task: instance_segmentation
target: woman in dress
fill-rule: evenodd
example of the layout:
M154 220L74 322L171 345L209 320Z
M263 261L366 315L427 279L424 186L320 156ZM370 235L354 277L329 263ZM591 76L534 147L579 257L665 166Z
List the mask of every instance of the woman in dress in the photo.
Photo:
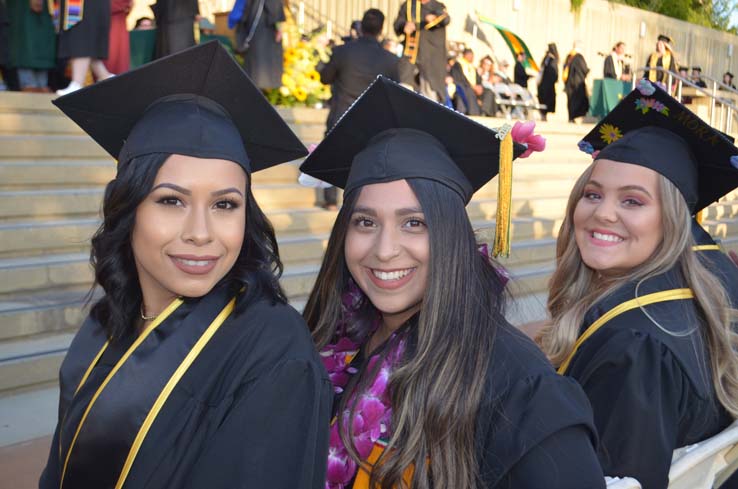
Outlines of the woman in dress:
M300 314L288 306L277 280L282 268L272 227L252 197L251 173L306 154L304 147L222 47L213 41L57 100L56 104L110 153L118 156L117 176L105 189L102 224L92 240L91 260L97 284L105 294L97 300L71 345L61 368L59 419L48 461L40 482L40 488L230 488L234 487L321 488L324 483L331 387Z
M592 404L601 444L599 457L606 475L635 477L645 489L665 489L674 449L706 439L724 429L738 414L738 363L736 335L731 328L729 297L724 287L693 249L692 215L738 186L738 148L651 82L644 80L580 143L580 148L595 155L595 160L574 185L557 243L557 268L551 280L548 304L553 323L540 338L545 351L561 374L578 380Z
M347 112L300 168L308 175L345 189L344 201L331 234L326 254L304 314L340 397L334 402L326 488L401 487L402 480L412 488L604 488L601 469L596 461L591 413L577 383L556 374L536 346L504 320L504 280L488 257L480 253L465 207L472 194L497 174L497 161L521 153L523 148L485 127L380 76Z

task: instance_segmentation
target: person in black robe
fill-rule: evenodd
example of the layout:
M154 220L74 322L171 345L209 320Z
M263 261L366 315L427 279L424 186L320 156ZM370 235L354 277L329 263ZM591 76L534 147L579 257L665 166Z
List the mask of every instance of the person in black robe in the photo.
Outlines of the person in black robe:
M540 67L540 76L537 88L537 96L540 104L546 105L546 108L541 110L542 120L547 121L547 113L554 113L556 106L556 91L555 86L558 80L558 67L559 57L556 45L555 43L550 43Z
M603 68L603 78L608 78L618 80L623 79L624 71L624 63L623 58L625 50L625 43L621 41L616 44L609 55L605 57Z
M152 7L155 16L156 30L155 59L179 52L195 45L194 30L194 22L199 19L199 7L198 0L157 0Z
M668 73L662 70L667 70L676 73L678 68L672 46L673 40L668 36L662 34L657 37L656 51L649 55L646 66L653 68L662 68L659 70L646 70L643 77L652 82L659 82L666 84L668 80Z
M287 303L276 277L281 265L272 228L251 195L248 182L253 172L306 155L306 149L221 45L212 41L59 99L54 103L118 160L118 175L107 187L104 205L104 225L93 238L96 281L105 291L74 338L60 370L59 420L39 488L217 488L252 487L324 489L331 395L331 386L303 320ZM231 268L203 269L216 251L218 260L231 256ZM152 234L173 232L178 236L160 249ZM224 233L240 238L240 247L222 250ZM231 187L214 190L204 174ZM232 231L240 218L245 228L243 237ZM166 249L167 257L164 264L151 260ZM176 162L194 161L198 166L167 166ZM165 213L170 223L151 224ZM167 167L167 179L154 186ZM201 172L195 176L182 174L185 170Z
M702 72L701 67L697 66L692 67L691 78L692 83L701 88L707 88L707 84L705 82L702 78Z
M733 308L738 309L738 267L728 255L721 251L720 247L705 229L696 221L696 220L692 220L692 234L695 244L694 248L697 255L707 269L711 271L715 276L719 278L730 298L731 302Z
M687 245L682 250L667 245L641 262L617 269L618 276L632 276L654 261L666 261L664 267L633 280L611 280L605 290L595 280L591 287L600 286L599 296L586 311L573 346L559 355L559 372L578 380L590 400L601 441L599 456L606 476L635 477L645 489L664 489L669 483L669 471L674 450L712 437L734 422L735 412L718 397L712 363L722 361L725 374L731 375L738 370L730 345L707 343L708 336L723 334L732 327L728 322L711 322L704 312L707 306L722 310L720 278L701 250L698 262L691 260L693 229L676 224L669 237ZM598 151L594 165L639 165L665 177L684 200L681 211L662 207L659 213L693 215L738 185L738 172L730 162L738 156L738 148L654 84L644 80L578 144L585 151ZM613 187L605 172L601 177L586 172L577 186L583 197L569 202L591 201L593 206L612 198L595 189ZM601 234L624 227L628 209L616 210L614 206L592 209L592 226L599 222ZM553 273L551 297L563 290L575 290L585 278L584 272L573 274L563 268ZM560 235L559 249L577 246L581 257L585 257L579 237L572 242L575 231L570 224ZM664 107L648 111L632 110L645 95ZM554 324L568 311L563 303L550 302ZM579 266L602 277L612 275L608 269L592 267L579 257ZM630 198L644 205L645 198L623 192L624 206L631 204ZM703 276L714 276L695 284L698 275L696 267L704 267ZM567 220L574 219L576 203L567 209ZM599 257L600 263L614 263L616 250L609 258ZM547 345L555 328L544 334L542 344ZM652 239L642 232L637 238L644 244ZM573 293L560 300L579 301ZM618 189L627 186L628 180L618 180ZM722 288L730 287L735 278L723 282ZM706 299L695 296L697 286ZM728 295L735 296L736 290L727 290ZM671 118L662 116L667 110Z
M457 91L455 99L455 108L464 114L475 116L483 115L488 116L495 116L497 109L494 95L490 89L483 86L481 76L474 65L474 54L471 49L465 48L461 56L451 67L449 73L455 83ZM462 91L463 95L458 92Z
M497 174L496 160L508 165L525 149L509 135L500 143L499 133L380 76L346 113L300 167L305 174L345 189L343 206L334 225L319 276L303 312L339 395L333 407L337 422L332 425L327 488L368 489L370 476L348 459L338 430L351 424L360 460L371 464L383 453L385 462L402 449L410 428L418 438L416 444L429 450L397 456L414 457L412 463L397 467L407 485L438 483L447 463L463 471L450 457L473 453L473 473L463 482L446 481L438 487L504 489L513 488L584 489L604 488L605 482L593 448L596 443L589 407L581 390L573 380L557 375L537 347L507 322L502 315L504 282L491 259L480 252L464 209L473 193ZM409 282L384 289L366 275L378 276L373 267L398 271L409 265L423 271L426 280L412 274ZM411 394L430 407L432 419L411 413L401 435L393 431L398 429L397 402L403 404ZM431 251L426 261L408 250L424 239ZM382 187L397 189L384 202L378 193L364 201L365 192ZM467 446L458 442L463 424L474 428ZM480 386L476 405L466 401L471 385ZM413 469L420 461L429 467L411 483ZM376 244L364 255L365 241L357 245L360 234ZM509 162L500 152L501 144L510 144ZM413 188L419 204L406 199ZM411 290L421 290L420 302ZM446 427L446 413L454 420ZM477 367L459 365L469 360ZM405 374L392 374L398 366ZM447 315L434 321L433 314ZM439 350L450 352L440 359ZM363 255L357 267L356 253ZM403 378L408 384L393 384Z
M394 24L395 33L399 36L404 36L403 46L405 46L406 54L400 61L400 74L402 83L412 87L417 91L442 103L445 97L446 55L446 27L450 21L445 5L437 0L406 0L401 5ZM418 36L417 47L417 59L413 64L411 58L407 56L407 44L410 36Z
M526 60L526 56L524 52L521 52L516 54L516 61L514 67L514 77L513 79L514 83L518 85L527 90L528 86L528 79L532 77L527 74L525 67L523 64Z
M575 42L575 47L565 60L563 70L563 80L565 84L565 91L567 95L567 103L569 122L573 122L579 117L585 116L589 109L589 100L586 85L586 79L589 69L583 56L578 50L578 46Z
M244 69L256 86L263 90L277 88L282 85L283 63L282 36L277 24L285 20L283 0L250 0L236 29L236 49L244 55Z

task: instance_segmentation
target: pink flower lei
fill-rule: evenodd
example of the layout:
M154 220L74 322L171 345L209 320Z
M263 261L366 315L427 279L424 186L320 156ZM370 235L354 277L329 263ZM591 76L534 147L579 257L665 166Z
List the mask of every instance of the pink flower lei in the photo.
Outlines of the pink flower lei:
M377 372L369 387L361 392L352 392L346 406L356 405L351 419L351 409L346 409L331 426L325 489L345 489L357 473L358 465L351 457L340 436L339 428L350 426L353 444L361 459L368 458L375 443L380 439L389 437L392 412L387 386L392 369L402 357L406 345L404 337L395 344L378 369L375 368L382 355L375 354L368 361L366 372ZM346 336L346 322L353 320L364 296L355 284L351 282L348 290L343 296L344 324L339 325L340 337L335 343L327 345L321 352L321 357L326 368L336 393L342 393L351 377L357 370L349 365L361 346ZM396 333L388 341L394 342Z

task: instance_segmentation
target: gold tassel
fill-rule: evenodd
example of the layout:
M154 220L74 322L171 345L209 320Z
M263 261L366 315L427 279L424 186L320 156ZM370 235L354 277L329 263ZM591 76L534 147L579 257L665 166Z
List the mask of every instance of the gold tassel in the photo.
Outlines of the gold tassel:
M705 209L701 210L695 215L695 218L698 224L702 225L702 224L704 217L704 210Z
M493 256L499 256L508 257L510 252L511 235L510 231L511 219L512 164L513 158L513 142L510 130L510 126L506 125L498 131L497 137L500 138L498 186L496 221L496 230L493 251Z

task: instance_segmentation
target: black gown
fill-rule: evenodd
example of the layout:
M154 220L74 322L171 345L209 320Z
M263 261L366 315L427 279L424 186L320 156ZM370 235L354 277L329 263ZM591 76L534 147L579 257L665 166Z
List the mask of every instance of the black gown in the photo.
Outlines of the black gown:
M579 52L572 56L568 57L565 63L568 67L568 76L565 82L565 89L567 96L567 106L570 121L582 116L586 115L589 109L589 102L585 80L589 70L583 56Z
M476 446L482 484L479 488L490 489L596 489L605 487L603 474L596 457L595 447L597 443L591 408L579 385L571 379L556 374L546 358L532 341L503 320L496 334L485 384L485 392L477 423ZM359 353L351 364L360 371L364 362L363 355ZM334 415L339 403L337 398L334 404Z
M223 285L199 300L186 300L152 332L109 345L95 363L94 359L106 340L102 327L89 318L76 336L61 367L59 419L46 468L40 479L40 489L60 487L61 474L65 471L63 488L115 488L127 463L130 468L122 488L306 488L323 489L332 388L301 317L290 306L260 300L232 313L218 329L215 319L233 296ZM161 404L161 397L186 361L182 357L199 351L198 355ZM90 400L117 365L121 365L91 405ZM144 338L127 359L122 360L130 346ZM90 375L74 393L91 363ZM146 433L146 421L155 414Z
M704 230L700 224L693 220L692 225L692 235L695 241L697 247L697 254L703 265L719 279L728 294L733 308L738 308L738 268L734 262L724 253L718 249L699 249L699 247L706 246L712 247L717 245L710 235Z
M285 20L283 0L264 0L262 11L257 20L257 15L260 5L260 0L250 0L242 19L237 28L237 49L241 51L243 42L256 22L253 35L244 54L244 69L256 86L263 90L271 89L280 87L282 83L283 65L283 49L281 41L276 41L277 23Z
M85 57L90 57L96 59L108 59L109 37L111 18L111 1L87 0L84 4L84 18L71 28L59 31L57 57L61 59ZM60 8L64 11L66 0L62 0Z
M156 39L155 58L159 58L179 52L195 45L194 30L195 15L199 15L199 6L197 0L158 0L151 8L155 15L157 27L156 32Z
M540 104L546 105L546 109L541 111L543 113L554 113L556 106L556 96L555 85L558 80L558 73L557 60L552 56L547 55L543 60L541 68L542 72L540 81L538 85L538 89L537 96Z
M439 98L441 102L446 89L445 83L446 67L446 26L451 22L444 4L436 0L430 0L426 3L421 3L420 22L416 27L420 32L416 64L420 77L426 80ZM394 24L395 33L399 36L404 34L403 30L407 21L407 7L406 2L402 2ZM410 84L418 88L417 84L406 78L410 71L401 69L408 66L407 58L403 58L400 63L400 74L401 82ZM411 2L411 17L415 22L417 0L405 0ZM438 18L431 26L425 21L425 17L430 14L436 15Z
M700 332L702 327L693 299L682 299L642 306L668 333L662 330L637 307L612 318L581 345L564 374L580 382L591 402L600 439L599 457L606 476L635 477L645 489L666 489L673 450L711 437L729 425L733 420L717 401L706 351ZM579 334L614 307L635 298L635 284L629 282L588 311ZM658 291L683 288L684 280L673 270L642 282L637 293L639 298Z

